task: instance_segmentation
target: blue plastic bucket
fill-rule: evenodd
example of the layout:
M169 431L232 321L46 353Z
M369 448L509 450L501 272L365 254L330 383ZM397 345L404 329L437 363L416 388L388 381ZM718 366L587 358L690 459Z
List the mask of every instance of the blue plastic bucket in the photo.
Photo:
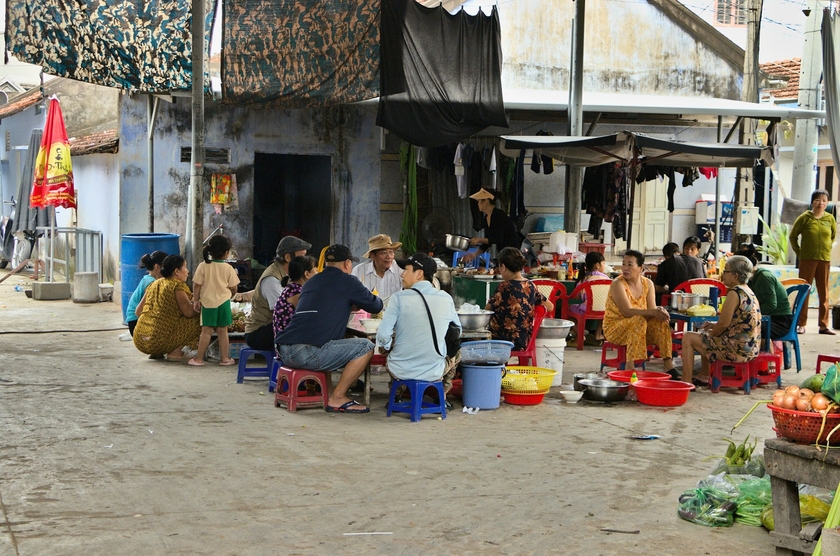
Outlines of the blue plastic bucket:
M464 406L475 407L482 409L496 409L500 406L501 386L504 365L461 365L462 381L462 394Z
M166 233L140 233L136 234L125 234L121 235L120 258L121 284L121 303L123 316L125 320L127 307L130 299L142 278L147 274L147 269L139 267L142 256L158 250L171 254L180 254L179 235Z

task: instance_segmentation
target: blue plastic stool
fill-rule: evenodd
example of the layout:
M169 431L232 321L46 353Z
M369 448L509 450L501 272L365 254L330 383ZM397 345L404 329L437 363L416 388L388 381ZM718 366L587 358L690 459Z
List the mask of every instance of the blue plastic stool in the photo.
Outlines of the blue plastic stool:
M390 417L392 412L402 413L406 413L410 414L411 422L420 422L422 414L441 414L442 419L446 418L445 396L442 381L433 382L410 380L393 380L391 386L387 411L387 417ZM439 403L435 404L423 403L423 397L426 391L430 387L436 388L438 393ZM396 402L395 397L400 386L404 386L408 388L411 398L409 401L402 402Z
M275 358L273 362L273 366L269 378L268 392L274 392L277 386L277 378L280 366L282 366L282 362Z
M240 351L238 370L237 383L242 384L245 377L270 378L274 364L274 354L273 350L256 350L245 348ZM261 355L265 360L265 367L247 367L247 360L254 355Z
M477 256L470 262L465 264L465 268L479 268L479 261L483 259L485 263L485 267L489 269L491 260L489 252L485 252ZM464 252L455 252L453 256L453 267L458 267L458 261L467 253L476 253L479 248L474 248Z

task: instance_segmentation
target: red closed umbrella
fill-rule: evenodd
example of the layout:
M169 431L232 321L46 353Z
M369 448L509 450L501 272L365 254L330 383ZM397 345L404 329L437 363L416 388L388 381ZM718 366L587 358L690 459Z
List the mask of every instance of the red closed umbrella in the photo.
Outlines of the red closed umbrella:
M30 197L30 206L43 208L50 207L76 208L76 204L72 166L70 155L70 148L63 117L57 97L53 96L50 100L50 104L40 147L36 160L33 185Z

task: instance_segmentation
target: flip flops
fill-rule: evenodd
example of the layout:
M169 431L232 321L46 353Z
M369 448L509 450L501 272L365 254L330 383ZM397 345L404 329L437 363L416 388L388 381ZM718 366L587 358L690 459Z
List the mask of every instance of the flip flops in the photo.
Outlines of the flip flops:
M329 413L361 414L370 412L370 408L366 407L363 409L349 409L356 406L362 406L354 400L351 400L338 407L334 407L327 405L325 407L325 411Z
M193 358L191 358L187 363L192 366L204 366L206 362L202 361L199 361Z
M237 363L236 360L231 358L232 359L230 359L226 361L220 361L219 364L221 366L229 366L234 365Z
M826 329L821 329L819 330L819 334L828 335L835 335L837 334L833 331L829 329L825 328Z
M806 331L805 327L799 326L796 328L797 334L805 334L806 332Z

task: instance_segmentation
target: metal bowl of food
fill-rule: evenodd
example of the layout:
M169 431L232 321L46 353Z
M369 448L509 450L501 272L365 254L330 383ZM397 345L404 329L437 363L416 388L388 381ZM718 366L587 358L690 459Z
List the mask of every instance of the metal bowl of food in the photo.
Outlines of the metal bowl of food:
M457 313L463 330L477 330L486 329L489 323L491 316L495 313L492 311L482 311L474 313Z
M448 249L455 251L465 251L469 249L470 243L470 239L464 236L451 234L446 234L446 238L445 245Z
M630 383L602 379L586 380L580 380L580 384L585 387L582 395L587 399L592 401L611 402L624 400L629 391Z
M677 291L671 294L671 307L677 311L684 312L689 308L695 305L702 304L708 304L709 296L691 293L685 293Z
M580 383L581 380L592 380L603 379L608 378L604 375L599 373L591 372L593 373L578 373L574 375L573 389L576 391L583 391L586 387L582 385Z

